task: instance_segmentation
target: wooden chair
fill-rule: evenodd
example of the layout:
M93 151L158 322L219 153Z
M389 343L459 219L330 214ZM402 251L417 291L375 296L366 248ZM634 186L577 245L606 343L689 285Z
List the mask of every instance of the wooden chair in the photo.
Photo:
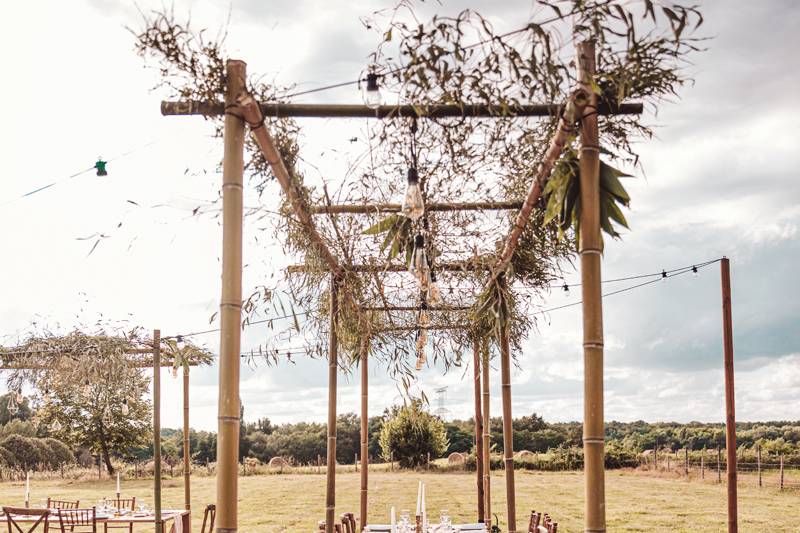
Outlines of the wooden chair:
M49 529L49 523L50 509L31 509L25 508L3 507L3 511L5 515L8 528L8 533L33 533L41 524L43 533L48 533ZM24 530L14 519L14 515L38 516L39 517L32 525L28 524L23 524Z
M79 508L79 500L72 501L60 500L55 500L48 497L47 502L47 509L75 509Z
M214 525L216 512L216 507L213 503L206 506L204 512L203 521L201 531L201 533L213 533L214 529ZM208 523L208 530L206 528Z
M130 498L111 498L106 500L108 504L117 509L122 510L135 511L136 507L136 497ZM108 533L109 529L127 529L129 533L133 533L133 521L127 524L111 525L108 522L104 522L104 532Z
M529 533L557 533L557 523L553 521L547 513L542 514L535 511L531 511L531 515L528 530Z
M343 513L340 518L341 518L343 533L357 533L356 528L356 522L354 513L347 512L349 513Z
M83 509L58 509L59 524L61 529L61 533L67 533L67 531L78 533L97 533L96 511L94 507Z

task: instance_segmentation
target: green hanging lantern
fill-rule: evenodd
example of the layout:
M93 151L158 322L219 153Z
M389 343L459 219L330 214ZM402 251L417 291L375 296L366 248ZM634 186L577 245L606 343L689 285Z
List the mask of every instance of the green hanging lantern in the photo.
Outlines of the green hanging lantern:
M108 174L106 168L106 166L107 162L102 160L103 159L98 158L97 162L95 163L94 167L96 170L96 175L99 176L107 176Z

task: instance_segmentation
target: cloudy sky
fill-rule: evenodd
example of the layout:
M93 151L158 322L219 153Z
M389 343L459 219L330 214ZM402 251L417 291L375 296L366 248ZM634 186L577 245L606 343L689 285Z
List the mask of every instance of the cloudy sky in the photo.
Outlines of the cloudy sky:
M125 26L137 26L140 17L132 1L87 0L70 2L38 1L16 3L0 21L0 43L6 75L0 89L5 113L0 191L0 296L0 335L8 344L35 322L63 331L99 318L161 329L163 335L206 329L218 305L221 230L214 216L192 217L192 209L216 198L221 180L215 169L221 149L202 118L161 117L155 72L143 68ZM683 91L679 102L664 106L649 120L658 126L658 138L640 147L647 174L626 184L632 196L631 232L605 248L605 279L682 267L725 255L731 258L738 418L742 420L798 419L800 411L800 287L794 274L800 258L800 156L796 147L800 118L794 101L800 77L790 55L799 47L800 6L793 2L721 2L703 2L709 51L697 56L691 70L697 82ZM716 264L696 278L685 276L605 299L607 420L723 420L720 280ZM222 28L228 19L228 51L248 62L249 71L307 88L357 77L377 41L375 35L364 32L358 18L390 2L248 1L176 1L175 12L190 13L197 27ZM528 340L513 379L514 414L540 413L549 421L578 420L582 415L582 371L580 307L553 311ZM325 361L299 360L294 364L245 369L241 378L246 420L266 416L277 422L325 419ZM302 122L304 154L327 173L341 168L349 137L363 132L364 123L309 119ZM447 385L447 406L455 417L469 417L472 384L458 371L445 375L439 367L421 371L419 387L427 392ZM244 293L292 259L275 256L272 244L255 241L255 223L246 227ZM192 373L193 428L216 429L216 366ZM480 7L500 29L523 26L531 12L531 2L447 2L436 10L447 13L466 7ZM372 413L400 399L395 384L377 367L371 369ZM178 381L166 380L163 424L179 425ZM358 410L357 385L345 375L339 397L341 412ZM304 101L359 102L354 88L309 95ZM98 155L110 160L108 177L67 177L92 165ZM244 348L257 345L271 332L255 327L245 331ZM554 291L545 304L554 307L576 300ZM213 333L197 339L216 352L220 340ZM29 197L22 194L54 181L59 184ZM138 5L145 11L162 3L141 0ZM493 397L499 399L499 377L495 368ZM109 235L88 255L99 234ZM570 272L566 281L578 281L578 272Z

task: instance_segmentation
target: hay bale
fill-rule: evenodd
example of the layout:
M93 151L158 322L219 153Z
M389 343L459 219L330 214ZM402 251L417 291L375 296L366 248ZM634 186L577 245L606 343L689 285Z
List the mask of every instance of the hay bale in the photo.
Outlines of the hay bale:
M518 459L530 459L535 457L535 455L533 452L526 450L522 450L515 453L514 457Z
M464 464L466 460L466 456L459 452L452 452L448 457L448 465L459 465Z
M271 458L268 464L269 467L281 467L288 466L288 462L284 458L279 456L274 456L276 457Z

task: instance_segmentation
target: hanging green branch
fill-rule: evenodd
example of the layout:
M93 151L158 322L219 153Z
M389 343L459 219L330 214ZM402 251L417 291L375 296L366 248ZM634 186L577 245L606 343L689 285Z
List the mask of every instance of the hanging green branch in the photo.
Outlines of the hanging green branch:
M543 225L555 220L559 229L559 236L563 237L570 228L574 229L576 242L579 238L581 210L580 195L580 172L578 158L574 150L569 150L557 164L553 174L544 191L546 210ZM618 178L631 176L601 161L600 166L600 225L602 230L613 238L621 238L615 225L630 228L620 207L629 207L630 197Z
M390 261L403 252L405 255L405 262L408 263L411 259L411 255L413 251L412 221L407 217L402 215L394 214L386 217L367 229L363 231L363 235L377 235L385 233L386 235L380 247L380 252L383 253L388 249L389 250L387 260Z

